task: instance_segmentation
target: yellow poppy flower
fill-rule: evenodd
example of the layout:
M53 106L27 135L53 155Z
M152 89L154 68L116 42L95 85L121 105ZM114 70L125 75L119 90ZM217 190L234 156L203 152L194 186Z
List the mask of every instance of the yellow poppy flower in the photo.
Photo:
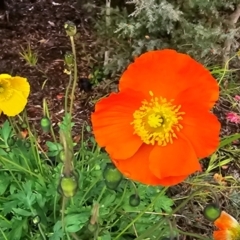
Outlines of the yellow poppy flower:
M21 112L22 112L25 107L27 103L27 99L29 95L30 91L30 86L26 78L23 78L19 76L12 77L11 75L5 74L0 74L0 115L3 111L3 113L8 116L13 116L17 115Z

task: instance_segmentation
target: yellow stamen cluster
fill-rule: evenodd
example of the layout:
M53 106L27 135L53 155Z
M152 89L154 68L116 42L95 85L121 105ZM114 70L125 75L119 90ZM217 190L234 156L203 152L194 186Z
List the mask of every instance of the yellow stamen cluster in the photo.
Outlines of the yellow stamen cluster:
M9 80L9 79L0 78L0 102L6 101L11 97L13 93L13 89L11 88L11 84Z
M165 146L169 143L173 143L173 139L177 138L176 131L180 131L182 129L182 125L178 122L182 120L182 116L186 113L182 112L179 112L181 106L176 106L172 104L172 100L168 102L165 98L159 97L161 98L155 97L151 91L149 91L151 97L150 101L143 100L141 107L135 111L133 115L134 119L132 123L135 131L134 134L136 134L141 138L144 143L153 145L157 143L158 145Z

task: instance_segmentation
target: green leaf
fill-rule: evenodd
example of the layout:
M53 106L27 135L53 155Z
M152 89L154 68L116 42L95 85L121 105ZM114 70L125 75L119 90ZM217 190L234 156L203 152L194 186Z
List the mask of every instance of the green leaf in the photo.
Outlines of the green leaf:
M32 215L32 213L26 210L19 208L13 208L12 210L16 213L22 216L27 216L27 217Z
M105 208L111 206L114 202L116 198L116 195L114 194L110 194L112 193L108 192L108 196L107 194L103 199L102 198L101 205L104 205Z
M105 235L98 237L98 240L111 240L112 239L110 234L111 233L107 232L102 233Z
M18 207L17 206L19 202L19 200L14 200L12 201L8 201L3 204L3 214L5 215L11 212L14 207Z
M57 221L53 228L54 233L49 237L49 240L61 240L63 238L62 223L61 221Z
M24 236L22 235L24 224L25 226L25 221L23 220L15 220L12 226L12 230L9 235L8 239L15 240L25 239L24 238Z
M7 151L6 153L1 147L0 150L0 156L4 156L8 155Z
M66 230L69 232L76 232L80 230L88 221L90 217L90 216L89 212L82 213L78 214L71 214L66 216L65 218L66 226Z
M240 134L235 134L228 136L222 139L219 146L219 149L225 146L230 144L234 141L240 139Z
M7 144L7 141L9 137L10 136L12 131L12 127L10 125L8 121L5 121L2 127L2 129L1 134L6 144Z
M169 213L172 211L172 210L171 206L172 207L174 203L173 200L164 195L162 195L154 204L154 210L157 212L161 212L163 211Z
M8 174L5 174L1 173L0 176L0 195L3 195L7 189L9 185L10 181L10 178Z
M55 143L48 141L47 140L46 144L48 148L48 149L50 152L53 151L58 151L58 152L63 149L62 145L58 143Z

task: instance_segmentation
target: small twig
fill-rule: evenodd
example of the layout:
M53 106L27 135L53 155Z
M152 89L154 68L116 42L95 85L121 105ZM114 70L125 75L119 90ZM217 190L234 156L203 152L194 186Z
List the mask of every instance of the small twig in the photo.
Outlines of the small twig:
M225 66L228 70L229 57L232 44L233 40L233 38L232 36L228 36L224 43L223 54L223 66ZM240 16L240 4L238 4L236 9L230 16L228 22L229 31L235 29L235 25L237 22ZM226 66L225 65L226 63Z
M106 0L106 19L105 17L106 23L106 28L110 28L109 27L111 23L111 0ZM109 50L106 50L104 56L104 66L106 66L109 60Z

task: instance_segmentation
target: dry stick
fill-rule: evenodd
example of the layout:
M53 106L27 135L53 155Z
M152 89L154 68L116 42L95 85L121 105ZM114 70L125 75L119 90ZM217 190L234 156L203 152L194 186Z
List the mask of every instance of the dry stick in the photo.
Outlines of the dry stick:
M111 23L111 0L106 0L106 19L105 17L106 23L106 28L110 28L109 27ZM109 60L109 50L106 50L104 56L104 66L106 66Z
M231 47L233 40L234 39L230 36L225 40L224 44L223 53L223 66L225 66L228 70L228 64L229 58ZM237 22L240 16L240 4L238 4L236 9L230 16L228 22L228 26L230 31L231 30L235 29L235 25Z

